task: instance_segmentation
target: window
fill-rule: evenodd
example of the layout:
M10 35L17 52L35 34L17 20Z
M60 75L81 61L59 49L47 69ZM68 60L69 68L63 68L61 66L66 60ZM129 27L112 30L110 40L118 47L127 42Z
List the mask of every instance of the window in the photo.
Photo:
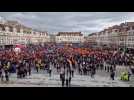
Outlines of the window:
M129 36L128 41L131 41L131 37L130 38Z
M115 30L115 32L118 32L118 30Z
M5 31L5 27L2 27L2 31Z
M0 31L2 31L2 27L0 27Z
M9 31L12 32L13 32L13 27L9 27Z
M121 36L120 41L124 41L124 40Z

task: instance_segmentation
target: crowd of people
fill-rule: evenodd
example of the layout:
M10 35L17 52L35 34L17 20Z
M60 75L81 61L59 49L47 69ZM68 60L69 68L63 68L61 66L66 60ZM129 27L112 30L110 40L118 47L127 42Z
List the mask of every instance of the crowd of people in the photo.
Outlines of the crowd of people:
M96 48L74 47L70 45L58 46L60 45L54 44L44 44L43 46L41 45L29 45L22 48L20 52L16 52L13 48L5 49L0 51L0 73L1 81L5 80L3 79L5 78L7 82L9 81L9 77L11 73L15 73L17 74L17 78L24 78L27 76L32 74L33 69L37 71L38 74L41 70L46 70L51 78L51 76L52 72L54 68L59 75L60 75L60 79L63 87L65 84L66 86L70 86L71 85L71 81L74 76L74 73L77 73L81 75L90 75L93 79L96 72L96 70L103 70L110 73L110 76L113 81L114 79L117 64L118 65L124 66L128 66L131 68L134 64L133 59L134 61L134 55L132 54L128 54L118 50L115 50L107 48L108 49Z

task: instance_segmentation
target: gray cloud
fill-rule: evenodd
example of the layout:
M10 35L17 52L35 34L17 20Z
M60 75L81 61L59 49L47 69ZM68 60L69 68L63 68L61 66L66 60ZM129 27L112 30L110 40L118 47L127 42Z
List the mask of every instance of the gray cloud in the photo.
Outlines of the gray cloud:
M107 27L111 26L115 24L119 24L126 21L134 21L134 17L133 19L134 13L132 12L0 12L0 16L4 17L7 19L12 20L16 20L27 26L40 30L48 31L52 32L59 31L81 31L90 33L95 32L102 30Z

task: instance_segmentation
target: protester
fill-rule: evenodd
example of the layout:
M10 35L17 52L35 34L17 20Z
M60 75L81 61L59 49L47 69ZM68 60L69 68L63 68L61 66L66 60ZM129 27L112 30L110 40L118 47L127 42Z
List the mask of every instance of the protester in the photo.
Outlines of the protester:
M52 63L50 61L49 70L49 75L51 78L52 68Z
M37 73L40 73L40 70L47 70L49 74L50 78L51 77L53 69L56 69L58 74L60 74L60 78L62 82L63 87L66 80L66 84L68 87L70 83L76 72L81 75L89 75L93 78L97 71L97 70L106 71L111 74L110 75L111 79L114 80L116 68L117 64L118 65L124 66L122 65L128 66L133 59L131 58L134 56L127 55L120 51L116 51L111 48L104 49L94 48L78 47L68 46L64 46L60 47L55 44L44 44L44 46L38 45L34 45L26 46L26 48L22 49L21 48L21 52L17 52L12 49L14 48L12 48L8 50L4 50L0 52L0 77L2 77L2 70L6 71L5 72L5 77L8 82L9 80L9 73L14 72L16 72L18 78L24 78L28 75L31 75L32 71L32 69L35 69Z
M9 69L7 65L5 63L4 66L5 78L8 83L9 80Z
M62 87L64 87L65 79L65 70L62 66L60 74L60 79L62 83Z
M111 79L114 80L115 75L115 71L112 69L111 68L110 75Z
M0 66L0 76L2 82L3 80L3 69L1 65Z

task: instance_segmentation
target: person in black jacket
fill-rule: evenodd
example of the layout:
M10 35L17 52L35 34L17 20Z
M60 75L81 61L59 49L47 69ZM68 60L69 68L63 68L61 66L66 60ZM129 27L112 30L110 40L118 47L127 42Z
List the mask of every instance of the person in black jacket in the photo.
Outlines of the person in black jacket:
M16 68L17 68L17 78L20 78L20 64L18 64Z
M95 66L93 65L92 64L91 73L91 78L94 78L94 76L96 72Z
M130 81L130 77L131 75L130 71L128 71L128 81Z
M24 72L23 63L19 63L17 69L17 78L20 78L24 77Z
M29 65L28 62L25 62L23 65L24 73L23 71L24 77L27 76L28 68Z
M50 61L49 67L48 71L49 69L49 75L51 78L52 68L52 63Z
M115 71L113 70L112 65L110 71L110 76L113 81L115 76Z

